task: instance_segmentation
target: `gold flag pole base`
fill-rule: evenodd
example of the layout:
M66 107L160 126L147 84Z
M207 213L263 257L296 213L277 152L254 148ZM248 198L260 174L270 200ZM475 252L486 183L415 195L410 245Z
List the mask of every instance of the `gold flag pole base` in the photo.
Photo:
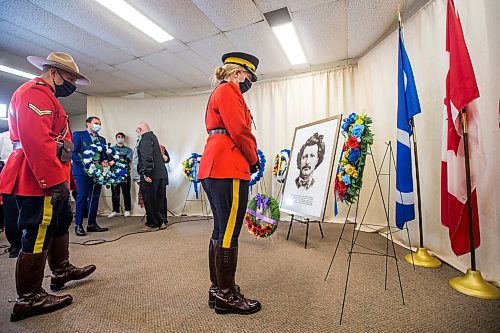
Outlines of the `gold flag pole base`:
M474 297L486 299L500 299L500 289L493 285L485 281L482 277L480 271L474 271L468 268L466 273L463 277L459 277L453 278L449 280L449 285L456 290L464 294Z
M415 253L411 253L405 256L405 260L410 264L415 264L413 265L423 267L430 268L439 268L442 264L440 260L434 257L429 254L426 248L423 248L419 247Z

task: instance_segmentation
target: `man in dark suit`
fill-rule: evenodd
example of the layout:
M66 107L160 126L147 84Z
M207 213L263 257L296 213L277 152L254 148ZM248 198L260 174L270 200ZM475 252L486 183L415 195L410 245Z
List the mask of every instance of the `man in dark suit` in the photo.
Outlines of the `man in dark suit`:
M150 129L149 125L145 123L140 123L137 127L136 131L140 139L137 150L138 154L138 159L137 170L140 177L139 187L144 201L147 217L146 226L152 228L158 228L167 223L166 212L166 206L164 205L165 189L164 179L166 178L166 171L163 157L157 137Z
M87 129L83 131L74 131L73 136L74 150L72 154L72 172L78 187L76 203L75 232L77 236L86 236L83 226L83 219L86 208L88 212L88 219L87 232L100 232L107 231L107 228L101 228L96 221L99 199L101 191L101 185L94 183L93 179L85 173L80 155L93 143L100 143L106 145L106 139L98 134L101 128L101 120L96 117L92 116L86 119L86 125Z

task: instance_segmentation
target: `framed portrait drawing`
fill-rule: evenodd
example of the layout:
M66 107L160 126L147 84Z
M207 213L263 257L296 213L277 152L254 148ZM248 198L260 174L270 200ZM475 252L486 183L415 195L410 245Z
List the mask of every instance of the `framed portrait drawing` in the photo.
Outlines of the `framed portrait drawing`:
M341 115L335 116L297 127L295 130L290 157L290 161L280 204L280 210L287 213L308 218L323 220L325 206L330 185L338 138L341 122Z

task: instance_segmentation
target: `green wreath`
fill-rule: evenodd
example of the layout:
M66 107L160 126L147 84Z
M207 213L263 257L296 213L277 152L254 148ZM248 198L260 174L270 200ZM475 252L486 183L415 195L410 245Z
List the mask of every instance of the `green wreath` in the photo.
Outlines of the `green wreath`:
M249 233L259 238L263 238L271 236L276 231L280 217L280 212L278 203L274 198L266 194L262 194L258 193L249 203L245 217L245 222L247 226Z

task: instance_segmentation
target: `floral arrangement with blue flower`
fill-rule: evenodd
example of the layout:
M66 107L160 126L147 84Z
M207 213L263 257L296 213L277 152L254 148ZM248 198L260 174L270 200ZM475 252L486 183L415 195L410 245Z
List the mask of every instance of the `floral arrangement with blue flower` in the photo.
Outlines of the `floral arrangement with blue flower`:
M288 167L290 158L290 150L288 149L282 149L279 154L276 155L273 168L273 175L276 176L276 179L278 183L284 183L287 172Z
M184 176L192 183L193 181L195 194L197 199L199 194L198 187L199 180L197 179L199 166L201 159L202 155L201 155L197 153L192 153L191 156L182 162L183 172Z
M109 147L102 143L93 143L89 145L85 145L85 150L80 155L83 167L86 174L93 179L94 183L106 186L108 189L112 185L126 182L129 165L119 154L114 147Z
M342 126L342 133L346 139L342 152L335 180L335 197L341 201L351 204L357 201L362 185L362 177L369 146L373 143L373 135L370 129L372 123L372 119L364 114L359 115L352 113L346 118L344 118Z
M259 148L257 151L259 166L259 170L251 175L251 179L248 186L252 186L256 184L263 176L266 163L266 159L264 154Z

